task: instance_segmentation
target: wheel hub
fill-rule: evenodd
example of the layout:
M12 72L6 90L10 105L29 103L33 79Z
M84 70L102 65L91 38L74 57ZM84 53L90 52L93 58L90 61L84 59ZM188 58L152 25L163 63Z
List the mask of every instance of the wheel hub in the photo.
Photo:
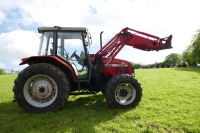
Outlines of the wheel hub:
M122 105L127 105L133 102L136 96L136 91L132 85L128 83L123 83L121 84L116 88L115 93L115 98L118 103Z
M39 90L41 93L45 92L45 87L41 86L39 89Z
M45 101L50 99L54 93L54 88L51 83L47 80L43 80L45 79L41 80L38 80L33 83L33 86L31 91L33 96L33 98L37 99L38 100L42 101L46 100Z
M119 91L119 95L122 97L125 97L129 94L128 93L127 89L124 88Z

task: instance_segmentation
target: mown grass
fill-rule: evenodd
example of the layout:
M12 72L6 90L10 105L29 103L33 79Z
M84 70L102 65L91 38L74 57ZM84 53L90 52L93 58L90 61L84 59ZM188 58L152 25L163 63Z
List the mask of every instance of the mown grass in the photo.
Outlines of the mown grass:
M147 133L151 132L166 133L178 133L176 132L185 133L183 132L192 133L200 133L200 68L167 68L165 69L142 69L136 70L136 76L142 85L143 91L143 97L139 106L134 109L113 109L109 107L105 101L104 96L100 93L96 95L78 96L71 96L63 108L59 112L40 114L28 114L23 112L16 104L12 102L13 98L13 91L12 93L13 82L17 75L0 75L0 132L5 133L10 133L14 132L19 133L25 133L27 132L32 133L36 132L43 133L56 133L96 133L103 132L107 133L111 132L120 133L133 133L142 132Z

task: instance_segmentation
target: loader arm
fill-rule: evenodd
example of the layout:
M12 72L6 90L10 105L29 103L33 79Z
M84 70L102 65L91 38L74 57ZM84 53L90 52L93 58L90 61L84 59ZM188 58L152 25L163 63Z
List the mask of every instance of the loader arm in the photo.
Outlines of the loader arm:
M169 37L161 38L147 33L141 32L127 27L123 29L117 34L106 44L95 54L97 55L101 55L106 57L110 59L110 61L114 59L114 58L120 51L125 45L131 46L134 48L146 51L151 51L155 50L158 51L160 50L172 48L171 43L172 35L168 36Z

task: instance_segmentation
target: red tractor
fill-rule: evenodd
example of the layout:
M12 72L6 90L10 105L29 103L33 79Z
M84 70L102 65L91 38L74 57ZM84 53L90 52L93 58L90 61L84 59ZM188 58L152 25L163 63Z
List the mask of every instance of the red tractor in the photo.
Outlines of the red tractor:
M172 35L165 38L160 38L156 36L135 30L128 28L129 27L123 29L117 34L106 44L102 48L102 43L99 51L95 54L89 54L88 47L91 43L91 37L87 29L83 27L63 27L55 26L53 27L42 27L38 28L38 32L42 34L38 55L39 56L32 56L27 58L23 58L20 65L26 64L30 65L20 72L14 83L13 91L15 100L18 104L25 112L34 113L39 113L52 111L56 111L63 107L69 96L70 95L95 94L101 91L105 96L106 101L111 107L118 108L132 108L137 106L141 100L142 94L142 89L139 82L134 76L134 70L133 70L130 62L114 58L126 44L127 45L137 49L148 51L155 50L157 51L165 49L172 48L171 43ZM100 36L101 39L102 32Z

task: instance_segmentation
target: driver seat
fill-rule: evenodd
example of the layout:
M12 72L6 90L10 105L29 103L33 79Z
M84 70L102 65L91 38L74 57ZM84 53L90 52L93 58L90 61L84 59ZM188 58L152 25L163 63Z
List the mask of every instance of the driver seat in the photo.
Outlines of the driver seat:
M81 57L77 58L78 65L79 63L82 67L83 65L82 72L77 75L77 78L80 79L87 78L87 72L85 73L83 69L84 69L85 66L88 70L88 66L85 62L86 56L84 52L82 51L81 50L80 56Z

